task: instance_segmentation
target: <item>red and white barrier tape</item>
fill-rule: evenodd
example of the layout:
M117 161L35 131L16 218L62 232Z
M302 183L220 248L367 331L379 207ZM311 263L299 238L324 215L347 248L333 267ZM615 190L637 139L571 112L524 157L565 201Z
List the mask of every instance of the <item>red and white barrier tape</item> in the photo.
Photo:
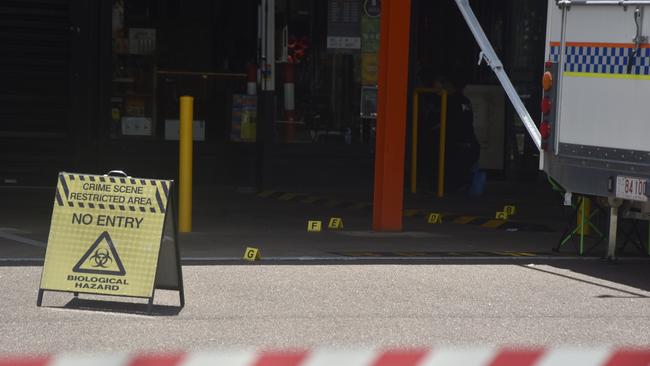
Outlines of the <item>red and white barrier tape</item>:
M201 352L155 355L151 354L134 355L124 354L62 354L49 357L33 358L0 358L0 366L196 366L390 366L565 366L650 366L650 348L638 349L579 348L533 349L449 348L436 349L388 350L361 349L357 350L321 349L310 351L280 351L276 352L254 351L231 351Z

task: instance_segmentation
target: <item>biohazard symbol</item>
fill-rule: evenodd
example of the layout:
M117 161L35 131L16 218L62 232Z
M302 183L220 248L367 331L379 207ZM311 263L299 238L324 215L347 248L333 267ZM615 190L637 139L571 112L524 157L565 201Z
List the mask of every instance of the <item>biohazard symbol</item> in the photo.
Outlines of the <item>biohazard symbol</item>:
M122 276L126 274L124 267L118 255L113 242L108 232L104 231L85 253L74 267L72 271L79 273L114 275ZM105 243L102 247L99 246Z
M89 260L94 261L93 267L96 267L107 268L106 265L113 261L108 250L107 249L101 250L102 249L97 249L93 255L89 259Z

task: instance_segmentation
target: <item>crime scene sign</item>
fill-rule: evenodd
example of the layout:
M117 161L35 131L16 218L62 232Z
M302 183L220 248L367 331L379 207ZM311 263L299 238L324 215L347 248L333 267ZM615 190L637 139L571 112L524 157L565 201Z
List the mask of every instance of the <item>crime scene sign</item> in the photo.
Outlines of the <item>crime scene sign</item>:
M179 290L181 299L181 308L184 304L182 279L172 196L173 181L125 177L60 173L58 177L51 223L37 305L41 305L43 290L149 298L152 306L155 289Z

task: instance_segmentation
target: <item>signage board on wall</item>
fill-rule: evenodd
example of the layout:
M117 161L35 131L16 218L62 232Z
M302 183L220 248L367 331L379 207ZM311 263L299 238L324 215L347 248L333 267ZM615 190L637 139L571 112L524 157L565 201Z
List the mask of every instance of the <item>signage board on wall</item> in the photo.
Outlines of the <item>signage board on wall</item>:
M347 53L356 52L361 49L361 0L328 0L328 19L327 46L328 50Z
M364 12L361 23L362 53L361 57L362 77L362 85L377 85L378 81L378 56L380 36L380 19L378 16L374 17L370 17Z
M379 17L381 13L381 0L364 0L363 11L364 11L364 15L368 17Z

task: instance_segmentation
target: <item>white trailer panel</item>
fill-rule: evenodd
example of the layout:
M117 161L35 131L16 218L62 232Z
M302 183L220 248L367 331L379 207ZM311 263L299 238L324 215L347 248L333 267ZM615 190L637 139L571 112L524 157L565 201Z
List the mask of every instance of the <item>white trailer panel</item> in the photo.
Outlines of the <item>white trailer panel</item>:
M641 151L650 151L650 80L641 82L633 80L605 80L596 78L564 76L563 99L560 117L563 122L561 126L560 137L560 143L578 144L619 149L627 149Z
M555 137L560 144L573 144L641 151L650 151L650 145L647 139L650 134L650 106L647 102L650 91L650 49L647 44L640 44L638 52L632 59L632 68L628 69L631 53L636 50L637 26L635 20L636 6L575 6L566 11L565 52L561 97L558 103L559 128ZM546 59L559 63L560 42L562 34L562 10L551 2L549 9L548 27L549 31ZM650 29L650 14L639 19L639 35L645 29Z

